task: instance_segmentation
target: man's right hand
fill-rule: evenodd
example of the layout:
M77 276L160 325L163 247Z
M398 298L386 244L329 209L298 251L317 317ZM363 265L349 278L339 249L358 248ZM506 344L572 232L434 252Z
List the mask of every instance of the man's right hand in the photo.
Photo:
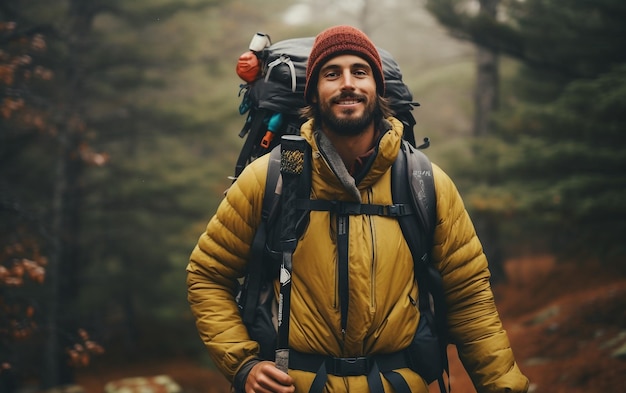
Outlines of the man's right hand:
M292 377L277 368L273 362L267 361L261 361L252 367L245 383L245 393L291 393L295 391L294 381Z

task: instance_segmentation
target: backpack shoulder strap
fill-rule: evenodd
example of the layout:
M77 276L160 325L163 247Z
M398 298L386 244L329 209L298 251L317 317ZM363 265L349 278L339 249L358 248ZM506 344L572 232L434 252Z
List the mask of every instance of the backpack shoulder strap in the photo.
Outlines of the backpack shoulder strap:
M407 142L403 140L401 150L392 168L392 194L394 203L407 203L412 204L417 216L411 215L399 216L398 220L414 260L414 274L419 286L419 307L422 312L429 312L434 309L434 332L439 338L439 349L445 373L449 373L449 368L447 356L447 311L441 274L431 262L434 230L436 225L436 198L432 164L426 155ZM446 392L443 375L438 378L440 392Z
M425 154L413 147L407 142L403 140L401 150L392 168L392 194L394 203L402 203L412 205L417 214L417 220L412 216L403 216L399 218L400 224L404 235L416 263L422 264L428 262L432 246L432 239L436 221L436 200L431 162Z
M399 216L399 222L404 235L413 256L415 267L415 274L419 284L432 296L435 312L435 319L439 336L444 344L447 340L447 310L441 274L433 264L431 258L434 232L437 220L436 213L436 197L432 164L426 155L403 140L402 150L394 164L392 175L392 193L394 201L407 203L407 198L417 213L417 220L411 216Z
M276 146L270 153L262 209L262 214L260 223L257 229L251 245L248 269L244 282L243 290L240 296L239 305L244 323L250 323L254 320L255 312L258 302L263 281L267 279L265 272L264 259L264 255L267 238L267 232L273 218L280 199L280 187L279 183L280 171L280 146Z

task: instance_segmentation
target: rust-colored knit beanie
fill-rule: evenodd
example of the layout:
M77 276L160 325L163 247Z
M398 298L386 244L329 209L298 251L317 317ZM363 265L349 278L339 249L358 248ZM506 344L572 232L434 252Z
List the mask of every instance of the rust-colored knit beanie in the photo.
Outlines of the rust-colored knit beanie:
M362 31L350 26L343 25L329 28L323 31L317 36L315 40L309 56L306 71L306 81L304 94L306 103L311 103L310 97L317 84L319 70L323 64L331 58L343 54L353 54L363 58L369 63L372 68L377 87L377 93L384 96L384 79L381 59L378 51L376 47Z

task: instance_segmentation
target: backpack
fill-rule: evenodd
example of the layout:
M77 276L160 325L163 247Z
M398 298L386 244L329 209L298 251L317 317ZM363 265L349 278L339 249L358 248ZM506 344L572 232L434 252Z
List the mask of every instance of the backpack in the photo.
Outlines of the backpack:
M240 138L246 138L236 163L233 179L253 160L267 153L278 144L282 135L297 135L304 121L300 115L300 109L306 106L304 99L305 76L307 59L314 41L314 37L297 38L280 41L270 45L267 38L268 45L258 50L245 52L240 58L236 72L248 83L240 85L240 93L242 99L239 109L240 115L246 115L246 119L239 134ZM385 83L385 94L396 118L402 122L404 127L404 137L412 146L416 145L413 130L416 123L412 113L413 108L421 105L414 101L411 92L402 80L402 74L398 65L389 52L378 47L382 60ZM257 73L250 73L250 69L256 69ZM250 64L251 60L259 64Z
M282 205L284 201L281 191L281 139L298 134L303 121L299 116L299 111L304 105L304 76L308 54L313 43L314 38L300 38L283 41L265 47L256 56L260 60L258 77L248 80L239 113L248 115L239 137L248 136L237 161L234 180L248 163L265 154L270 153L261 221L251 246L248 270L236 298L242 318L251 338L260 343L260 358L275 360L277 338L276 303L271 282L279 275L281 252L278 240ZM404 125L404 140L398 158L392 167L392 187L393 205L385 206L366 204L339 204L335 201L308 200L308 196L299 198L299 216L296 228L299 237L304 229L308 212L312 210L331 210L339 214L377 214L397 217L414 260L414 272L419 285L419 308L422 315L412 344L400 355L408 361L408 366L420 374L428 383L437 380L441 391L445 391L443 375L448 372L446 324L446 312L440 272L430 263L430 247L436 219L434 186L430 161L419 149L429 146L427 137L422 145L416 148L413 133L414 119L410 111L416 105L396 63L388 52L379 49L383 62L387 97L398 118ZM401 375L385 368L385 363L394 364L387 358L375 361L375 366L392 384L397 392L411 392ZM300 364L313 363L311 371L318 372L310 392L322 391L328 371L324 366L316 371L320 359L298 354ZM298 180L300 190L310 190L310 171L305 170ZM370 384L372 392L380 391L382 384L375 381Z

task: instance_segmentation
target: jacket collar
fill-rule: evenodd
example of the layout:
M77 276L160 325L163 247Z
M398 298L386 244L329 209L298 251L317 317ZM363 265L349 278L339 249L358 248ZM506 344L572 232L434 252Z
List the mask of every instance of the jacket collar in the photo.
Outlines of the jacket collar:
M388 130L381 130L382 135L378 138L378 143L375 147L374 156L369 158L371 162L367 164L368 169L355 180L348 172L343 163L327 138L322 136L316 137L317 133L324 135L320 132L316 132L313 120L309 120L302 126L301 134L311 146L313 157L313 170L318 173L320 182L319 186L324 189L329 187L337 192L341 190L340 194L335 196L338 199L359 201L361 191L366 189L376 182L391 166L399 153L403 132L403 124L395 118L390 117L384 121L389 125Z

